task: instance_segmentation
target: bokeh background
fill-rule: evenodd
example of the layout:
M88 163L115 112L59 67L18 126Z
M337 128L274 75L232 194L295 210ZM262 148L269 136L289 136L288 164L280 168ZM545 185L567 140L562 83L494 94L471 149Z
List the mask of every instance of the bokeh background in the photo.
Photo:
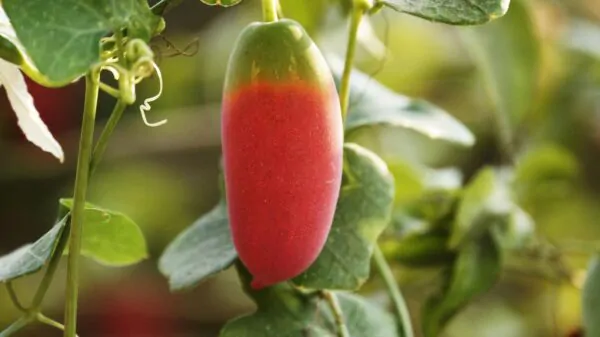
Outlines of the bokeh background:
M502 148L498 141L497 102L520 116L512 129L514 146L531 164L523 169L534 187L520 200L535 221L537 233L563 248L560 264L551 258L534 256L514 268L506 268L498 285L455 317L443 336L512 337L575 336L580 323L580 290L587 259L582 247L598 248L592 240L600 238L600 22L600 2L596 0L514 0L529 8L482 27L462 28L433 23L387 10L370 18L361 33L357 66L398 93L429 100L461 120L477 136L477 144L471 150L433 142L411 132L372 130L355 136L355 140L386 156L390 151L406 160L434 167L458 167L466 182L482 165L503 163ZM167 281L157 272L157 259L174 236L217 203L220 148L219 104L227 58L238 32L249 22L260 19L259 0L244 0L241 5L226 9L206 6L196 0L187 0L166 15L167 28L163 37L153 41L165 82L165 91L148 114L149 120L169 119L169 123L156 129L144 126L136 106L130 107L110 143L109 150L90 187L90 202L128 214L142 227L148 241L151 258L137 266L113 269L83 258L79 334L85 337L215 337L224 322L253 308L238 286L235 271L229 270L185 293L169 294ZM62 165L24 140L2 90L0 96L0 255L36 239L50 228L56 216L58 198L71 196L83 94L82 82L60 89L48 89L29 83L40 113L66 151L66 162ZM324 52L343 53L347 29L337 2L322 0L281 0L284 15L302 21ZM428 289L428 272L395 265L397 276L416 319ZM61 267L43 306L48 316L61 320L65 274ZM506 77L497 80L505 85L501 97L491 98L481 75L478 54ZM0 289L0 328L18 318L4 289ZM40 279L36 275L16 281L16 290L27 301ZM60 332L38 325L26 329L21 336L61 336ZM366 284L364 293L385 304L385 296L379 283ZM411 177L396 176L399 195L410 199ZM104 123L114 101L105 95L100 100L99 123ZM138 97L142 99L155 93L158 83L150 79L141 85ZM480 53L473 53L473 42L479 45ZM559 276L567 269L569 280Z

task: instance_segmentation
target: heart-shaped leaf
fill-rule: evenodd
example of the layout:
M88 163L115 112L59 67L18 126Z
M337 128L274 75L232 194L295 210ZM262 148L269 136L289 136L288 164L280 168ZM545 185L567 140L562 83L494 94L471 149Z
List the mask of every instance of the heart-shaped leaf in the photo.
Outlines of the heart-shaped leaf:
M102 264L112 266L124 266L134 264L148 257L148 253L144 236L137 224L124 214L118 212L107 210L86 202L82 235L82 239L81 254L93 259ZM62 206L71 211L72 203L72 199L61 199L60 202Z
M150 39L159 21L158 17L152 14L146 0L126 0L110 1L88 0L26 0L3 0L2 4L21 42L36 68L55 86L65 85L87 72L92 65L100 61L100 39L110 32L125 29L130 38Z

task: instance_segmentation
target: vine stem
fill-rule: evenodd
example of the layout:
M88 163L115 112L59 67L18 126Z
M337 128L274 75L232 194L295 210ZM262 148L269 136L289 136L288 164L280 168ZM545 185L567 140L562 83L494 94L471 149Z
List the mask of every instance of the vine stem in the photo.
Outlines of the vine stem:
M99 77L97 72L92 72L86 76L86 88L81 135L77 163L75 183L69 240L69 251L67 269L67 281L65 315L65 337L76 337L79 275L79 258L81 246L83 217L87 191L93 144L93 136L99 89Z
M379 247L376 245L374 249L373 257L374 257L375 264L387 288L396 309L396 314L398 319L402 326L400 328L402 332L402 337L414 337L411 319L408 308L393 274L391 269Z
M278 1L276 0L262 0L263 21L268 22L274 22L278 20L277 11L278 13Z
M24 312L28 311L27 310L21 303L19 300L17 295L13 287L12 282L10 282L10 281L6 283L6 287L10 298L13 303L18 310Z
M328 304L331 309L334 316L335 323L337 327L338 337L350 337L349 332L345 323L343 313L336 295L332 291L324 290L320 292L322 296Z
M340 102L343 122L345 122L348 110L350 91L350 77L355 55L358 32L364 13L364 8L354 5L351 17L349 34L347 43L347 47L343 72L341 80L340 93Z
M12 335L22 329L35 319L33 318L35 317L28 315L24 315L16 321L6 329L4 331L0 332L0 337L7 337Z
M90 175L93 174L103 156L108 144L108 140L109 140L113 132L120 120L127 106L127 105L123 100L119 99L116 103L110 116L102 132L99 137L93 152L93 154L90 165Z
M49 287L51 283L60 261L66 246L68 242L69 237L68 232L70 229L69 223L70 219L70 215L67 214L62 221L66 221L65 226L61 234L58 242L51 256L50 261L38 288L34 296L32 303L32 310L38 310Z

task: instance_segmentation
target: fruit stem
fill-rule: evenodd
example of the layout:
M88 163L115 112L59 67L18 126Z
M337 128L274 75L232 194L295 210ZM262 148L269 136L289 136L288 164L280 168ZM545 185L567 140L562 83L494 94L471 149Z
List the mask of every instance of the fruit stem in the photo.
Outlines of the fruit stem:
M333 292L326 290L322 290L320 293L327 303L332 311L337 328L338 337L350 337L350 335L344 320L343 312L339 304L337 297Z
M79 273L79 257L81 248L82 236L82 227L83 223L92 151L93 147L93 135L99 89L99 74L96 72L92 72L86 76L86 90L81 134L77 164L71 221L69 243L69 251L67 269L67 281L65 315L65 337L76 337Z
M344 123L348 112L350 89L350 77L355 54L358 32L362 18L364 14L364 9L358 6L354 6L352 11L349 34L347 44L344 68L341 80L340 95L340 100L342 115L342 119Z
M402 337L413 337L414 335L409 311L405 301L391 269L386 260L379 246L375 245L373 255L375 264L386 286L396 309L396 315L398 320L401 324L400 329Z
M264 22L274 22L278 20L277 12L278 10L278 1L276 0L262 0L263 18Z

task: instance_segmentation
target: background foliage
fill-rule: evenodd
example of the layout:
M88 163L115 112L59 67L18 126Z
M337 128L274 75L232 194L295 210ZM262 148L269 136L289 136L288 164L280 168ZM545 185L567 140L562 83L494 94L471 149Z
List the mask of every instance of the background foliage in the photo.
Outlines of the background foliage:
M396 184L391 226L379 240L408 301L416 327L423 321L434 331L448 321L442 336L565 336L595 316L581 313L581 292L586 268L591 265L590 280L598 276L596 262L588 262L589 254L597 250L599 209L600 99L600 5L592 0L563 2L514 0L505 17L477 27L452 27L389 11L373 15L359 36L358 67L363 73L354 73L347 137L356 153L375 152L386 161ZM247 0L232 8L209 7L196 1L185 1L166 15L168 26L163 37L152 40L168 88L151 113L169 118L169 124L157 129L144 128L135 109L129 109L109 148L105 164L99 168L91 188L90 202L122 213L109 214L111 221L139 223L148 242L130 246L125 262L104 253L102 243L85 247L82 283L81 336L214 336L228 319L250 312L254 306L240 290L230 251L216 255L218 264L194 272L210 275L228 268L192 290L171 295L167 281L156 271L157 261L169 242L210 209L215 221L224 221L219 212L219 104L227 57L241 28L260 17L259 1ZM0 254L6 253L50 230L57 207L55 200L71 192L83 90L79 83L57 90L31 85L40 113L66 149L65 166L43 156L22 139L3 96L0 117L0 151L4 156L0 168ZM348 31L337 2L321 0L310 7L293 0L281 0L285 15L301 21L328 55L334 72ZM61 269L46 302L47 314L60 317L64 276ZM373 278L359 291L372 301L365 305L388 305L380 278ZM4 290L0 292L0 325L5 326L17 316ZM360 318L360 298L342 294L340 304ZM18 291L32 294L39 277L20 279ZM150 258L135 267L109 269L96 263L123 265L146 256ZM486 22L502 9L488 7L482 17L460 19ZM334 279L341 289L355 287L356 276ZM70 80L75 72L55 71L47 65L56 80ZM45 254L54 248L41 240L29 248ZM389 1L401 11L412 12L408 1ZM187 283L184 269L180 278L171 279L171 289ZM140 97L154 93L154 82L145 82ZM106 217L104 208L92 207L89 216ZM195 225L218 239L220 235L198 221ZM279 307L260 308L256 315L267 315ZM389 325L390 316L380 314L382 330ZM235 337L237 320L224 331ZM583 302L583 307L595 307L593 295ZM284 297L288 289L283 286L271 290ZM36 325L23 334L39 337ZM140 237L133 227L125 241ZM295 282L311 283L310 272ZM513 171L504 167L513 161L518 164ZM367 334L387 337L386 330ZM11 276L0 268L0 280ZM379 81L391 90L380 89L374 80ZM584 288L595 294L594 282ZM60 235L60 224L49 234ZM377 123L365 127L365 117ZM96 34L114 24L108 21ZM326 320L315 331L332 324ZM374 200L373 218L379 218ZM3 1L8 8L17 1ZM163 262L160 271L169 273Z

